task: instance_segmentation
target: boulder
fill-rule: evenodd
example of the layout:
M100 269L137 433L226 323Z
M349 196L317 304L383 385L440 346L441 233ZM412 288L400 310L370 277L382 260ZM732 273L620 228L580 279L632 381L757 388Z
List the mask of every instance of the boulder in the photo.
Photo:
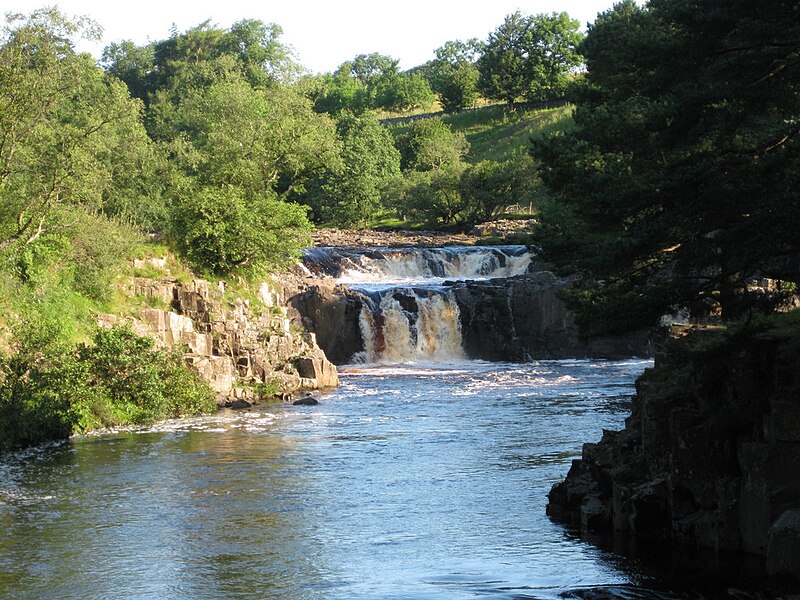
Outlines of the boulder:
M292 405L299 406L312 406L319 405L319 401L310 395L294 401L293 400Z

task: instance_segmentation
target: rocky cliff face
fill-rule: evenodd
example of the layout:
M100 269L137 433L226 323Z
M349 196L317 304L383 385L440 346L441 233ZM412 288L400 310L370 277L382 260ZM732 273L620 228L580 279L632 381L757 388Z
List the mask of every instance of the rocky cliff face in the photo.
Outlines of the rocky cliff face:
M451 285L459 307L464 348L470 358L494 361L523 361L533 359L550 359L587 357L610 358L629 356L646 356L651 353L647 334L643 332L620 338L607 338L586 342L579 340L573 317L558 296L558 291L564 284L549 271L539 271L515 277L484 281L459 282Z
M657 355L656 365L637 382L637 394L624 431L605 431L599 444L584 444L582 460L575 460L565 481L555 486L549 496L548 515L585 530L612 530L719 550L739 550L765 557L769 574L789 574L800 579L800 362L800 348L795 337L774 331L724 343L698 340L699 333L670 344L666 353Z
M138 334L152 336L159 346L185 345L187 362L218 392L218 403L223 404L238 401L252 401L258 398L258 384L271 384L284 393L338 386L337 372L318 345L314 333L294 329L285 307L279 305L279 291L263 283L259 293L259 311L254 310L249 301L240 299L229 301L224 299L224 283L214 286L207 281L197 279L189 283L166 280L133 278L125 288L128 294L145 297L170 308L148 308L140 310L134 318L122 319L113 315L100 315L99 324L108 326L126 320Z

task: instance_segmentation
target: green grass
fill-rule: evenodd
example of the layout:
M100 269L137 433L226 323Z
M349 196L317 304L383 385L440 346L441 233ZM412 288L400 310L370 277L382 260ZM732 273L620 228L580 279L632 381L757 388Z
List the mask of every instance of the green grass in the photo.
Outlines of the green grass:
M573 107L569 105L556 108L526 110L520 108L513 112L509 112L504 105L495 105L484 109L445 116L443 120L450 125L453 130L463 133L470 144L470 150L466 160L474 164L483 160L503 161L511 157L513 153L526 150L530 139L547 136L557 131L568 131L573 125L572 117Z

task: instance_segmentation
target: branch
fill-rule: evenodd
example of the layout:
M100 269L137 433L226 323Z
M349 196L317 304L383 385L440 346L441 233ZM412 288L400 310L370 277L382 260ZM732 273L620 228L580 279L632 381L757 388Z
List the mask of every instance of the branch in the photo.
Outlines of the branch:
M766 155L767 153L784 144L789 140L799 134L800 134L800 125L797 125L779 139L762 150L760 154Z

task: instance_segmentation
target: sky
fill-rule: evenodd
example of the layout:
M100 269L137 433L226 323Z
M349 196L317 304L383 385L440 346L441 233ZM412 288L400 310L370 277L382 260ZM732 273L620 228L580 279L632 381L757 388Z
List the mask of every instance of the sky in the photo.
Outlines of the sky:
M376 0L228 0L142 0L119 2L104 0L3 0L0 11L28 13L43 6L57 5L66 16L89 16L104 29L102 41L96 44L80 43L77 48L99 57L104 47L112 42L129 39L139 44L168 38L173 24L181 32L209 19L213 25L225 28L246 17L276 23L285 31L281 41L293 47L301 64L314 73L330 72L343 62L359 54L378 52L400 60L400 69L408 69L432 59L434 50L448 40L476 38L483 39L500 24L505 16L519 10L527 14L558 12L565 11L580 21L582 30L600 13L610 8L615 0L472 0L405 0L401 3Z

